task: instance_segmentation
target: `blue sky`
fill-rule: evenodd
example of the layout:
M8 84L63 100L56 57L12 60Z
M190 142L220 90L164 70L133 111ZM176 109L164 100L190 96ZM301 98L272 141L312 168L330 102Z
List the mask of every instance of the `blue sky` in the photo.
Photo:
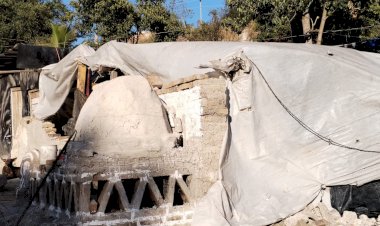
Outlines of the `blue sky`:
M197 23L200 17L200 0L176 0L177 4L177 11L181 11L181 9L186 8L191 10L191 15L187 16L184 18L186 23L191 24L197 27ZM203 21L207 22L211 19L209 14L211 10L216 9L218 10L224 8L225 2L225 0L202 0L202 17ZM84 39L82 38L78 38L75 43L77 45L82 43ZM64 4L69 5L70 0L62 0ZM137 1L133 0L129 1L134 3ZM168 0L165 1L169 2Z
M183 6L191 10L192 11L192 15L186 17L185 19L186 23L192 24L196 26L200 16L200 0L176 0L179 9ZM223 8L225 4L225 0L202 0L202 16L203 20L207 22L208 21L210 20L209 12L214 9L219 9ZM69 4L70 0L63 0L63 2L67 5ZM131 0L130 2L135 2L135 0ZM168 0L166 1L169 2Z

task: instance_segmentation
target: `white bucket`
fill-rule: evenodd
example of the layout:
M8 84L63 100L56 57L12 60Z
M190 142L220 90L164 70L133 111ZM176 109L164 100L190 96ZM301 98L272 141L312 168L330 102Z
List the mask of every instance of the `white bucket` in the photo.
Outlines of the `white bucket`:
M51 160L56 160L57 154L57 145L48 145L44 146L41 146L40 150L40 165L46 165L46 161Z

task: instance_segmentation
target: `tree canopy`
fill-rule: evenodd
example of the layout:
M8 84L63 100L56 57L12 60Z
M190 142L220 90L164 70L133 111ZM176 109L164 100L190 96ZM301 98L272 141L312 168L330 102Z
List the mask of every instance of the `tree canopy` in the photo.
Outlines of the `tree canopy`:
M136 5L124 0L78 0L70 2L74 9L74 15L76 27L82 36L93 34L100 35L104 40L116 39L125 41L142 31L150 31L155 33L155 41L173 41L183 30L183 26L177 16L166 8L164 0L138 0Z
M256 21L259 26L260 33L259 40L285 41L317 43L322 44L322 38L325 44L339 44L343 42L356 41L370 37L377 37L380 35L379 28L380 11L379 0L258 0L254 1L244 0L227 0L227 14L224 20L224 24L231 27L237 32L241 32L248 25L250 21ZM366 29L369 25L372 29ZM291 38L283 38L289 36Z
M0 0L0 53L6 48L12 47L15 44L21 42L30 43L34 43L38 42L48 44L51 31L51 22L63 23L67 22L67 10L60 0L50 0L46 1L38 0L31 0L27 1L19 0Z
M135 43L139 41L139 34L149 32L153 34L148 41L203 40L215 41L220 40L239 40L239 35L248 32L251 40L268 41L302 42L332 45L353 42L358 42L380 36L380 0L236 0L226 0L226 8L222 11L212 11L209 22L200 22L198 27L185 24L185 16L192 12L183 6L180 10L183 15L178 15L177 0L137 0L133 1L123 0L71 0L69 9L59 0L0 0L0 53L5 48L20 42L59 46L62 41L66 44L68 39L73 40L74 36L83 37L88 40L99 38L103 42L113 39L121 41L131 41Z

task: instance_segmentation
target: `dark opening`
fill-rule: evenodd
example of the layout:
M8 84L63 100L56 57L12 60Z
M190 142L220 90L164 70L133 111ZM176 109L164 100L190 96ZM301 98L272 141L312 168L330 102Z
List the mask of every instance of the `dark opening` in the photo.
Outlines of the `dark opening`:
M175 184L174 199L173 206L176 206L183 205L185 202L186 204L184 196L181 189L180 188L177 183ZM188 176L189 175L183 175L183 180L186 181Z
M114 186L114 188L111 190L111 194L109 200L109 201L106 208L105 213L110 213L114 212L119 211L121 210L121 206L118 192L117 191Z
M169 176L158 176L160 177L155 177L153 178L158 187L159 190L163 198L164 200L165 198L166 190L165 186L167 186L167 181L168 183Z
M148 186L147 184L144 192L143 197L140 208L142 209L145 208L151 208L156 205L155 204L150 193L150 191L148 187Z
M126 180L122 180L122 183L124 188L126 192L127 197L130 203L132 200L133 196L135 192L135 187L136 183L140 180L138 179L124 179Z

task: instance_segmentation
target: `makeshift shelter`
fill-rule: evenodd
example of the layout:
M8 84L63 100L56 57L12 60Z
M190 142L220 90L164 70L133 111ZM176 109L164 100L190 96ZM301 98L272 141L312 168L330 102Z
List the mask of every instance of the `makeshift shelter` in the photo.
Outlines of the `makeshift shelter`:
M86 55L85 63L94 71L99 70L103 67L118 69L125 75L158 76L166 83L195 74L202 74L216 71L225 76L227 83L227 95L229 110L229 120L220 159L220 177L196 209L193 225L264 225L273 223L301 210L328 186L350 184L360 185L380 179L380 127L376 122L380 120L379 108L380 104L380 57L374 54L336 47L298 44L204 42L163 43L136 45L120 43L112 41L102 46L94 54ZM61 94L65 94L72 84L75 73L67 72L58 65L53 69L56 79L47 81L49 72L40 79L39 88L44 90L45 100L40 103L39 117L44 118L57 111L65 97L47 88L53 83L58 87L64 87ZM76 60L68 58L67 63L74 65Z

